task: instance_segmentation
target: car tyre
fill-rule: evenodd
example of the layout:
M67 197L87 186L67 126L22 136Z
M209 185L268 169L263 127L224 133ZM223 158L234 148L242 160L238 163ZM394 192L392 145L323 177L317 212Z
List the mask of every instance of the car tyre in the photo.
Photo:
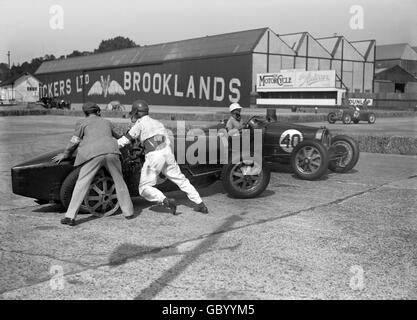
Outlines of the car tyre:
M255 175L244 175L242 171L243 168L248 166L245 161L241 161L243 162L229 164L223 166L222 173L222 183L225 190L229 195L235 198L253 198L261 194L265 190L269 183L271 174L269 168L265 166L261 167L259 174ZM249 166L253 166L253 160L252 162Z
M80 211L92 214L99 217L112 215L120 208L119 203L117 199L115 187L113 180L103 169L100 169L94 178L80 207ZM65 208L68 208L72 195L80 171L80 167L70 173L65 179L61 186L60 195L61 201Z
M306 140L298 144L294 149L291 155L291 165L294 172L297 177L304 180L316 180L320 178L327 173L328 166L329 162L329 156L327 150L323 144L317 141L310 140Z
M331 143L331 147L335 148L335 152L346 154L341 158L334 160L329 161L329 169L334 172L340 173L344 173L350 171L357 163L359 159L360 153L359 147L355 140L348 136L344 135L340 135L333 137Z
M374 124L376 120L376 117L374 113L370 113L368 117L368 123L370 124Z
M344 116L343 114L343 118L342 120L344 124L350 124L352 120L351 116L349 114L345 114Z
M334 124L336 121L336 114L334 112L330 112L327 117L327 121L331 124Z

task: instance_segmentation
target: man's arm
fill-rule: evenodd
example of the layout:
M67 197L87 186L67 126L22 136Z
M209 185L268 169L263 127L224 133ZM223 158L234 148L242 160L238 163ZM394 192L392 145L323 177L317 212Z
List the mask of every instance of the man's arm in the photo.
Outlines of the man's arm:
M117 140L119 147L120 148L121 148L131 143L136 139L139 138L141 131L141 127L140 123L136 122L132 128L128 131L128 133Z
M229 119L226 125L226 128L230 136L236 135L239 134L239 130L243 128L243 125L235 119L234 118L230 118L232 119Z
M67 145L63 153L61 153L56 156L52 158L53 161L59 164L62 160L70 158L71 154L75 151L81 141L83 134L83 128L80 124L76 129L70 141Z
M116 133L115 126L112 122L111 124L111 130L112 136L116 139L118 139L122 137L124 135L122 135L117 132Z

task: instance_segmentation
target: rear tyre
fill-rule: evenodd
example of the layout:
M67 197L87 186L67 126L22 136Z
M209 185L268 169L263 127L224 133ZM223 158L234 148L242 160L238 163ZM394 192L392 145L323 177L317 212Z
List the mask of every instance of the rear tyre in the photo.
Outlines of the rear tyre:
M375 123L376 119L376 117L374 113L370 113L368 117L368 123L371 124Z
M335 149L336 154L341 154L338 158L329 162L329 169L334 172L340 173L344 173L349 171L358 163L360 153L358 145L351 137L344 135L339 135L332 138L331 146Z
M329 162L329 157L327 149L320 142L311 140L307 140L300 143L295 147L291 155L291 165L294 171L295 175L301 179L306 180L315 180L320 178L327 173L328 166Z
M238 198L252 198L258 196L265 190L269 183L270 179L270 170L265 166L254 171L253 174L244 174L250 172L249 170L253 170L254 166L254 162L247 162L243 161L238 163L225 165L222 171L222 184L227 193L233 197Z
M350 124L352 119L350 115L348 114L346 114L344 115L342 120L344 124Z
M99 217L112 215L119 209L119 205L116 194L115 186L112 178L105 173L103 169L100 169L94 178L80 207L80 211L92 214ZM60 198L63 205L67 209L70 203L73 191L79 174L80 168L78 168L70 173L65 179L61 187L60 194Z
M334 124L336 121L336 114L334 112L330 112L327 117L327 121L331 124Z

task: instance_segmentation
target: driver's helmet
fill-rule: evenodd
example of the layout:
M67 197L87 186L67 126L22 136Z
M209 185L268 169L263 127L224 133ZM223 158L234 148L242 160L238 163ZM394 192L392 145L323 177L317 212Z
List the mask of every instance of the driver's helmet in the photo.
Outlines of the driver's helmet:
M234 111L234 110L238 110L243 108L237 103L232 103L229 107L229 111L230 113Z

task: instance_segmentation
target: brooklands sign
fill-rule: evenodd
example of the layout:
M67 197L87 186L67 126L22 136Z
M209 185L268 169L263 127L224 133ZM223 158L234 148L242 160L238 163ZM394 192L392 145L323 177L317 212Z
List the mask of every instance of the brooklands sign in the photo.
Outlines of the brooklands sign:
M250 103L251 77L250 68L245 67L249 62L249 58L242 56L231 60L227 58L216 58L209 62L200 60L109 69L83 71L76 71L38 75L43 84L42 91L42 96L59 97L71 100L72 103L80 103L90 100L100 103L108 103L113 100L117 100L126 105L139 98L147 100L152 104L171 105L178 105L227 106L231 103L238 102L247 107Z

